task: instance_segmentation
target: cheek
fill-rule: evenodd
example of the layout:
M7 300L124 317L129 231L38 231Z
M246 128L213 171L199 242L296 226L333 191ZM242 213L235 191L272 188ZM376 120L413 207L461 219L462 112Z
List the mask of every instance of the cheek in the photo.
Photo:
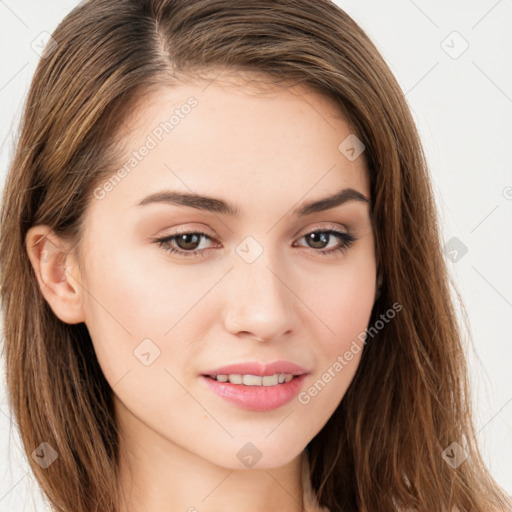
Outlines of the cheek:
M309 376L297 398L297 406L308 419L303 426L308 432L308 436L313 437L325 424L338 407L351 383L358 368L364 347L364 334L370 318L373 301L372 287L371 283L355 283L349 286L349 279L344 287L327 290L323 310L325 324L329 326L329 330L322 328L323 335L316 336L316 365L314 373Z
M318 311L321 322L317 323L316 347L317 365L315 374L311 376L298 400L301 405L309 407L312 412L329 411L333 412L343 397L355 374L359 364L364 346L365 336L374 302L376 287L376 272L375 261L370 250L363 255L359 254L353 259L340 266L335 276L331 272L330 279L324 279L324 285L317 288L319 293L314 296L310 294L310 298L315 305L313 311Z
M189 343L178 344L176 340L195 339L199 334L196 312L202 308L194 308L208 292L218 278L215 274L209 279L199 280L190 267L173 265L164 254L155 258L148 264L147 247L144 254L136 248L126 250L120 246L104 244L102 251L91 252L88 263L85 300L86 322L99 362L108 381L113 384L128 371L137 371L141 369L141 359L150 359L152 368L172 366L172 362L183 357L188 357ZM172 354L168 351L172 340ZM196 319L191 323L190 318Z
M315 305L314 312L319 311L318 316L324 325L322 332L325 332L323 348L326 354L332 355L347 345L367 327L370 317L375 298L376 288L376 270L375 261L370 252L366 251L364 255L357 255L336 271L323 279L324 285L317 287L318 293L311 297L312 301Z
M162 307L161 303L152 299L152 286L145 279L143 266L125 250L104 243L101 250L91 251L88 262L85 304L86 322L99 362L106 377L111 385L124 374L133 368L137 362L133 351L145 339L156 339L164 334L164 326L154 322L156 318L162 315L157 309ZM161 344L156 341L156 346Z
M162 249L162 255L156 258L148 258L148 248L139 249L135 248L125 249L113 246L91 258L90 269L95 269L88 273L88 293L87 308L91 315L98 314L110 324L116 324L126 334L136 337L153 335L161 337L179 320L208 289L208 284L195 279L192 272L168 261Z

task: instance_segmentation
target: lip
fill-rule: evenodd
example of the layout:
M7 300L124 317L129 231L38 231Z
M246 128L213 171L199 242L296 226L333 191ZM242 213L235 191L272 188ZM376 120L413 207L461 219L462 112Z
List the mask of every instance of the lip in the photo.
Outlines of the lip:
M307 370L290 361L281 360L268 363L250 362L228 365L206 371L201 374L204 376L211 376L237 374L261 376L270 376L279 373L285 373L298 376L308 373Z
M299 392L309 372L303 368L289 361L277 361L270 363L251 362L228 365L207 371L200 376L207 388L225 400L243 409L254 411L269 411L281 407L292 400ZM291 381L271 386L250 386L217 381L210 376L237 374L262 376L269 376L280 373L285 373L295 375Z
M290 382L270 386L250 386L233 384L220 382L207 376L201 376L201 379L205 382L209 389L222 398L243 409L262 412L279 408L289 402L298 394L307 375L307 373L293 378Z

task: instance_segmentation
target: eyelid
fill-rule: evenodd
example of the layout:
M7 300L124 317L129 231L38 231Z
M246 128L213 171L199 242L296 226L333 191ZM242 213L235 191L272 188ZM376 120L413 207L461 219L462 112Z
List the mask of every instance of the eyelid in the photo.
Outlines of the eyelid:
M315 230L328 230L332 229L336 231L341 231L348 234L355 234L346 225L339 223L326 222L322 223L320 222L299 230L292 236L295 238L301 233L302 233L301 237ZM197 228L190 226L180 226L170 233L163 233L158 235L159 238L169 237L184 234L199 232L206 234L210 238L218 241L217 235L211 230L203 225Z
M343 224L338 224L332 223L326 222L328 223L313 224L312 226L308 226L305 230L300 230L293 236L297 236L302 232L304 237L304 234L310 233L311 231L322 230L329 230L331 229L337 231L342 231L348 233L352 232L347 226Z
M175 236L182 234L195 233L202 233L215 240L217 236L214 231L213 231L203 225L199 227L184 226L180 226L176 228L168 228L173 230L168 233L164 232L155 236L154 238L158 237L161 238Z

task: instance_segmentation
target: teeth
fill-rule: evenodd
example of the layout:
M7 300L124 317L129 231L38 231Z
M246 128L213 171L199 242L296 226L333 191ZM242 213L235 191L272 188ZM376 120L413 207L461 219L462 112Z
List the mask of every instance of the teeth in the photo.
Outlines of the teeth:
M211 376L219 382L229 382L233 384L237 384L251 386L272 386L289 382L295 377L291 374L280 373L282 374L275 374L271 376L265 376L245 375L237 374L223 375Z
M243 375L243 384L247 386L262 386L262 378L261 376L247 375Z
M279 382L279 375L276 374L276 375L262 377L262 385L265 386L270 386L277 385Z
M242 384L243 382L243 376L239 374L232 374L228 376L229 383L230 382L234 384Z

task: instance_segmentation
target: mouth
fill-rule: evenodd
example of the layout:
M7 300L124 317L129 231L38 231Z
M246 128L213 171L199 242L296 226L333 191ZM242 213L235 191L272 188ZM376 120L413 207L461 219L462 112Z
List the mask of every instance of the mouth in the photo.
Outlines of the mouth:
M243 409L254 411L269 411L283 406L292 400L300 391L309 372L297 365L283 360L265 365L257 363L247 363L227 366L206 372L200 376L208 389L231 404Z
M234 385L253 386L262 386L266 387L284 384L289 382L299 376L285 373L275 373L277 374L261 376L248 374L230 374L208 375L203 375L206 377L218 382L236 384Z
M284 360L279 360L273 362L265 363L253 362L249 362L227 365L205 371L203 375L222 382L229 382L234 384L253 385L266 385L271 386L288 382L295 377L308 373L306 369L294 363Z

